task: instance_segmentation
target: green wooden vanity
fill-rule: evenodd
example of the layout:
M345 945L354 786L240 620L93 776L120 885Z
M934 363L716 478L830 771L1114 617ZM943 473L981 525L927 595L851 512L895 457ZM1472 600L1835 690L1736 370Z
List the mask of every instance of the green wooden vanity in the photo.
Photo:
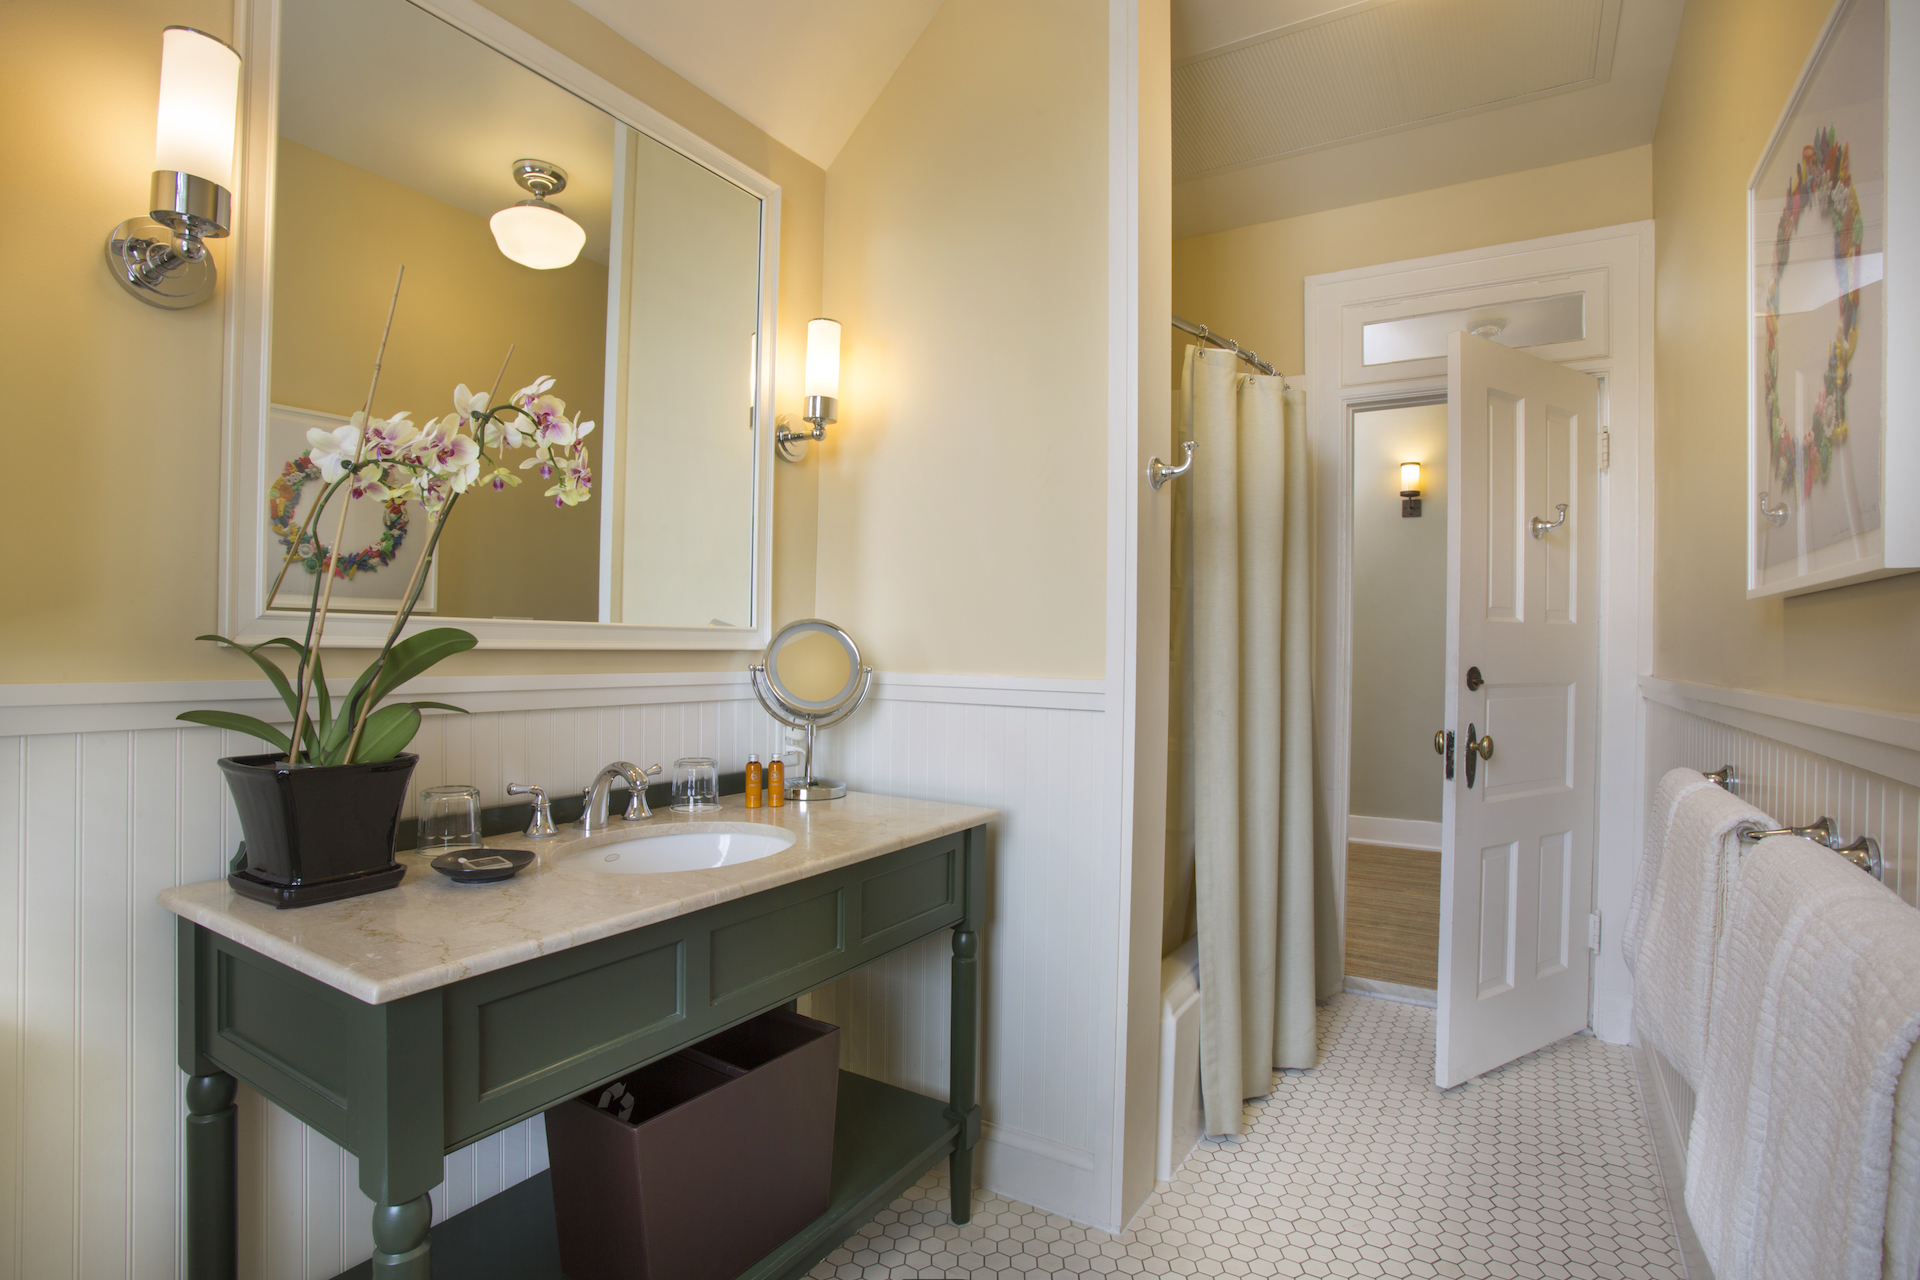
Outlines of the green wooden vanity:
M161 900L179 915L179 1061L186 1075L187 1255L190 1280L229 1280L236 1275L236 1081L242 1081L359 1157L360 1188L375 1202L373 1263L345 1274L423 1280L432 1275L429 1190L441 1180L443 1155L812 990L941 929L952 932L950 1102L944 1102L842 1071L831 1209L744 1274L759 1280L800 1276L944 1157L951 1161L953 1222L967 1222L980 1115L975 1096L979 929L983 904L987 810L851 796L897 817L900 803L920 806L940 834L917 840L911 822L892 821L867 843L883 852L846 851L855 809L773 819L806 828L789 867L775 865L786 853L737 868L738 895L584 943L568 945L375 1004L262 952L273 949L307 967L299 923L350 903L277 913L257 903L219 901L213 885L172 890ZM521 1280L544 1232L559 1276L549 1208L525 1182L487 1203L488 1230L515 1236L514 1248L476 1250ZM409 868L421 919L445 920L449 889L417 859ZM356 901L378 929L406 930L406 886ZM584 893L578 873L539 901ZM605 896L640 895L653 887L607 884ZM271 947L248 930L278 929ZM485 894L492 886L452 887L458 894ZM487 1276L463 1260L462 1280Z

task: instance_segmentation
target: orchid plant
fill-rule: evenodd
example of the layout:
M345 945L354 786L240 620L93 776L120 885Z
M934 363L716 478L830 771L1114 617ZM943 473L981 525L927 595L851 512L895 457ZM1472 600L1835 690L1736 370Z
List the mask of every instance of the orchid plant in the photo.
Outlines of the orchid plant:
M425 576L448 518L462 495L479 486L500 492L523 483L509 463L510 451L529 451L516 470L537 471L556 507L571 507L591 497L592 475L587 441L596 424L566 415L565 402L550 393L555 381L544 375L496 406L490 393L455 387L452 412L418 427L404 411L383 419L360 411L339 428L309 430L306 457L318 471L324 487L293 540L268 599L273 600L290 565L300 559L316 570L304 641L276 637L251 647L214 634L197 637L241 651L265 672L294 720L291 736L255 717L213 710L182 712L180 720L253 734L285 753L290 764L330 765L388 760L403 750L419 729L422 709L465 710L429 700L382 703L397 687L452 654L474 648L476 637L459 628L437 627L400 639L423 589ZM333 579L348 576L336 561L348 503L368 498L385 503L408 498L418 500L430 525L429 537L380 652L336 706L327 687L319 652ZM322 548L315 533L322 510L344 493L331 548ZM298 658L292 680L264 650L285 647Z

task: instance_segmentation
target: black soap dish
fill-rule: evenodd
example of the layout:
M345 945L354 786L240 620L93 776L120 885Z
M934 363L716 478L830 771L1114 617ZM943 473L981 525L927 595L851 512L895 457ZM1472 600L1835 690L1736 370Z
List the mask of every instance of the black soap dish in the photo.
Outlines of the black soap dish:
M527 850L475 848L444 853L434 858L430 864L435 870L460 883L487 883L511 878L535 860L535 853Z

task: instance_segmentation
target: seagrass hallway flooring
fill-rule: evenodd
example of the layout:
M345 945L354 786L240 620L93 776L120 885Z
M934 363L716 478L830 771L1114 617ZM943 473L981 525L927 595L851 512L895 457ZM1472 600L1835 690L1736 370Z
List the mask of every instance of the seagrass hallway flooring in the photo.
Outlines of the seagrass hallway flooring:
M1437 988L1437 960L1440 922L1440 855L1431 852L1352 843L1348 844L1345 969L1348 975L1428 990Z

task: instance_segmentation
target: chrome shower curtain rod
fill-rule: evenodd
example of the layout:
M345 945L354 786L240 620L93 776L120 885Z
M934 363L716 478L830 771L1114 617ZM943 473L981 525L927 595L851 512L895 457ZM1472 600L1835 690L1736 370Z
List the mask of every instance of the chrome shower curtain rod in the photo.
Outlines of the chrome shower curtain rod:
M1210 342L1223 349L1228 350L1263 374L1271 376L1281 376L1278 370L1251 351L1242 349L1236 342L1213 333L1204 325L1191 322L1177 315L1171 317L1172 326L1197 337L1204 343Z

